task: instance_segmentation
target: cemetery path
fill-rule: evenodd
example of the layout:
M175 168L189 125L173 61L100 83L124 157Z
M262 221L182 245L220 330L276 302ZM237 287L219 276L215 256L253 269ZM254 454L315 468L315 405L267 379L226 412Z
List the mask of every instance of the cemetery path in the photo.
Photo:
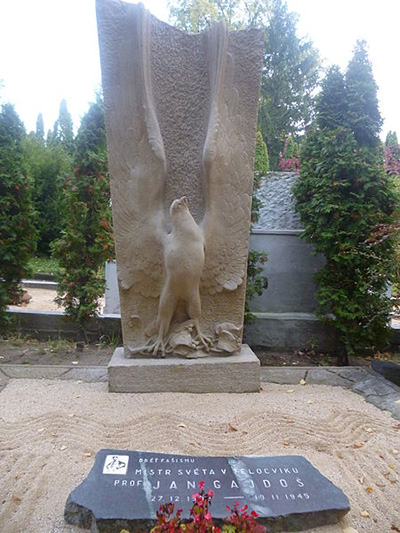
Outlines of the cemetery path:
M3 502L0 514L0 530L4 533L26 532L35 533L78 533L82 530L64 523L63 516L64 505L70 491L82 481L92 466L95 453L102 448L131 449L197 455L243 455L247 454L302 455L348 495L352 510L338 525L310 530L316 533L390 532L393 526L400 529L400 518L397 504L400 500L400 425L388 414L365 402L363 398L341 387L313 385L279 385L263 382L261 394L109 394L105 383L89 383L12 379L0 394L2 408L0 422L0 490Z

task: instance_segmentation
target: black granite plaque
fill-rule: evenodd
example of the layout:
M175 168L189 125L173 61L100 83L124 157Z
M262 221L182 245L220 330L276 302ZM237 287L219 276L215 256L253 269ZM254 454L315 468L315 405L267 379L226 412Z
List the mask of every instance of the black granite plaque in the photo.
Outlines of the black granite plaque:
M70 495L65 506L65 519L69 523L97 531L118 532L124 527L133 531L147 531L155 523L156 511L163 502L174 502L177 509L183 509L183 517L188 517L192 502L192 494L198 491L199 481L204 481L206 490L212 489L214 493L211 509L213 519L224 519L227 515L226 505L232 506L237 500L241 506L246 504L259 514L259 521L267 525L270 532L286 530L297 531L337 522L350 508L348 498L302 456L197 457L145 452L113 450L100 450L96 456L94 466L86 479Z

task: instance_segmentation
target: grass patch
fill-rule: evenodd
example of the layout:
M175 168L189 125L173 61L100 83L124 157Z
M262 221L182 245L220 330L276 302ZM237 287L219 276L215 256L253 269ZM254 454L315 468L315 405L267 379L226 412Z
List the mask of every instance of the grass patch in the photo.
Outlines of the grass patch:
M38 272L44 274L58 274L60 271L60 267L58 262L55 258L40 256L36 256L31 259L29 265L33 272Z

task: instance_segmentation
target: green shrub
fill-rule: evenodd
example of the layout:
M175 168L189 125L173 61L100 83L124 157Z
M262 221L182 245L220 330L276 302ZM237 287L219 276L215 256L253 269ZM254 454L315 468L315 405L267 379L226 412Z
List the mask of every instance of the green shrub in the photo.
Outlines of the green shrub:
M348 364L348 356L367 347L383 345L388 341L390 300L386 295L388 283L394 279L396 267L395 254L396 237L394 233L388 233L381 238L376 238L383 228L391 226L396 220L396 209L398 198L392 178L385 172L382 147L377 136L381 119L377 110L376 87L363 43L358 43L344 79L337 68L332 68L325 79L317 110L317 121L302 146L300 176L293 189L301 219L305 229L303 236L315 246L315 250L325 255L326 265L316 275L319 315L337 329L341 345L340 360L341 364Z
M24 153L24 159L33 183L32 197L37 214L36 223L38 234L38 241L37 245L38 253L49 256L52 242L60 236L62 224L61 210L62 194L65 177L72 172L72 160L61 144L45 144L44 140L34 135L30 135L25 138L23 143Z
M68 177L65 184L64 207L64 227L61 238L54 243L54 254L60 265L59 287L56 301L64 306L66 312L79 327L84 336L89 319L97 313L98 301L105 291L104 262L112 258L114 253L112 237L109 180L107 169L107 159L103 110L99 102L92 105L83 120L76 141L76 148L74 174Z
M261 131L258 129L257 133L255 153L254 170L255 175L255 179L258 185L260 184L259 181L261 177L265 177L269 171L269 159L268 155L267 146L262 137Z
M28 266L29 260L35 248L36 234L34 223L35 219L31 197L30 181L24 168L23 161L22 141L25 135L24 127L12 105L4 104L0 114L0 324L3 328L7 324L6 306L9 301L17 301L21 294L20 283L22 278L27 276L29 271Z

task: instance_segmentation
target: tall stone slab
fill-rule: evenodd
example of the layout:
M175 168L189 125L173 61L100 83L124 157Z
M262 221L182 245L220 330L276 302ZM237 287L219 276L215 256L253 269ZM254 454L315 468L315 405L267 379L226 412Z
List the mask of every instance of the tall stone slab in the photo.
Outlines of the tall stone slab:
M222 22L197 35L187 34L156 19L141 5L133 5L114 0L97 0L97 9L110 172L117 265L125 357L162 356L202 357L240 352L242 335L251 204L258 96L263 54L263 32L255 29L229 33Z

